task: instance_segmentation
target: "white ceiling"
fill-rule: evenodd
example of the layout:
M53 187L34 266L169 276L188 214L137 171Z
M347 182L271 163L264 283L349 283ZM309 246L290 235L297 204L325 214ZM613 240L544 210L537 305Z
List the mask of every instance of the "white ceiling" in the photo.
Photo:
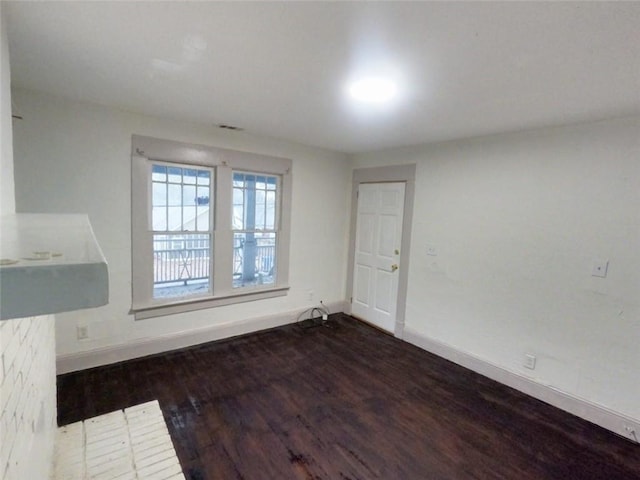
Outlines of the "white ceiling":
M515 2L511 3L339 2L35 2L3 2L9 37L13 85L148 114L207 123L238 125L250 132L346 152L354 152L636 114L640 114L640 2L566 3ZM365 109L348 105L344 93L345 81L365 71L389 71L401 82L403 94L396 105Z

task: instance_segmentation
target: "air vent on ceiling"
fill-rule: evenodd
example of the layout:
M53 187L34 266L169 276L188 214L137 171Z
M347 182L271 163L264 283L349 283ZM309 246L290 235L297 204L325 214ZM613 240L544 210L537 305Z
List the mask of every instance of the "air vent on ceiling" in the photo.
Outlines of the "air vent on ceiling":
M218 127L222 129L224 129L236 131L243 131L244 129L240 127L224 124L219 124Z

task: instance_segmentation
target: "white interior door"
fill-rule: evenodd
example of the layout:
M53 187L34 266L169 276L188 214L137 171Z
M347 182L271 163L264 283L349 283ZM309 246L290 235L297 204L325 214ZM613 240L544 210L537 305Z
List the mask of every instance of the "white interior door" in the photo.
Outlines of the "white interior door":
M372 183L359 185L358 197L354 265L353 269L352 314L385 330L393 332L395 327L399 277L398 273L402 232L405 188L405 183Z

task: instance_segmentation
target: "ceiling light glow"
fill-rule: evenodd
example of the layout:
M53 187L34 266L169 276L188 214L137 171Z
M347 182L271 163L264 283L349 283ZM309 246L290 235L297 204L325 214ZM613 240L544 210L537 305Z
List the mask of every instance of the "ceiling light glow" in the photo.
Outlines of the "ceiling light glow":
M358 80L350 84L348 91L351 98L359 102L374 104L384 104L389 102L397 96L398 90L396 83L389 79L372 77Z

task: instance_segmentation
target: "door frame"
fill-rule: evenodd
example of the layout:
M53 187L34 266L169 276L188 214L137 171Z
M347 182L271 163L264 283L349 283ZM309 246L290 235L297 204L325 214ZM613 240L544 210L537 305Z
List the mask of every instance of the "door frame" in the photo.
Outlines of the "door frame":
M363 183L381 183L400 182L405 183L405 192L402 231L402 240L400 250L397 306L396 310L394 335L399 338L403 338L405 320L409 262L415 186L415 178L416 164L401 165L354 169L352 179L351 206L351 212L347 276L347 313L351 314L351 300L353 293L353 283L355 252L355 243L357 219L358 193L359 185Z

